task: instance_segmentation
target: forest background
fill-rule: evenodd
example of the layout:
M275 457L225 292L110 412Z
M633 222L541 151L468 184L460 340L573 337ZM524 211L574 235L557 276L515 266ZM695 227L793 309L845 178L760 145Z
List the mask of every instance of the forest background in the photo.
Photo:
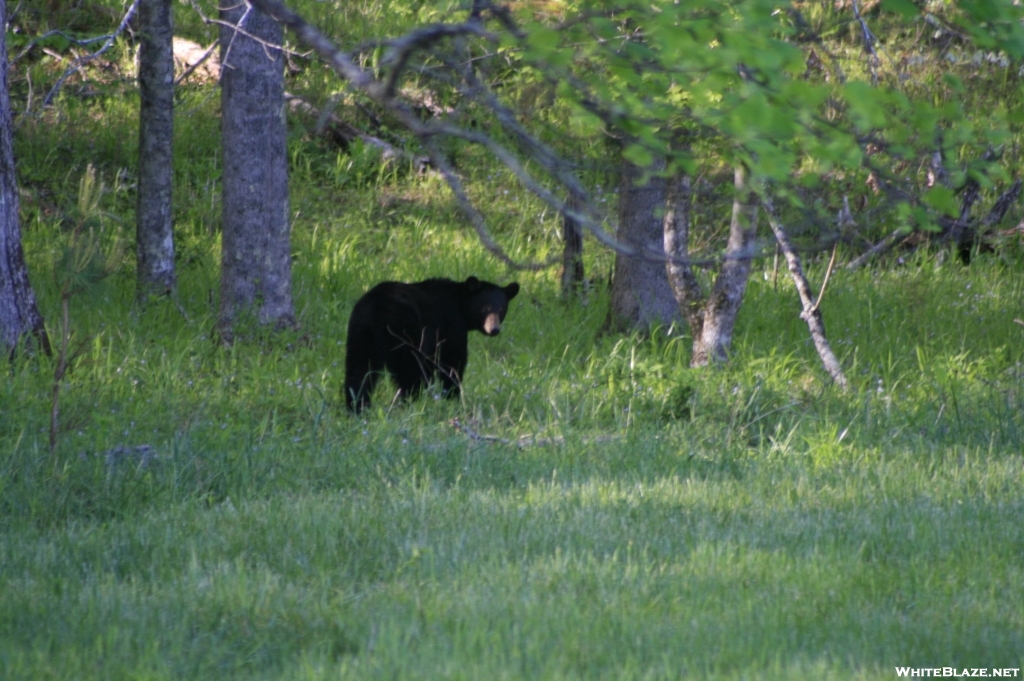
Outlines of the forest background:
M422 119L464 125L524 154L531 147L473 94L494 93L523 129L566 163L537 180L554 204L472 138L446 137L431 156L391 107L339 78L292 36L285 74L294 324L279 328L242 315L230 345L218 331L223 164L218 83L203 65L183 77L174 92L173 216L177 281L173 295L140 303L132 254L138 180L138 38L129 22L102 55L58 79L117 29L129 6L119 2L24 3L8 8L7 45L22 240L31 280L57 353L18 352L0 389L0 674L6 678L894 678L897 667L1024 668L1024 292L1020 228L1021 21L1014 3L681 3L693 43L708 47L692 81L656 41L655 19L671 7L512 3L515 35L491 9L482 23L502 39L465 35L437 41L399 84L400 99ZM340 392L348 311L376 281L471 276L523 285L499 338L473 337L463 399L391 404L385 389L360 419L344 413ZM751 230L749 272L726 361L691 369L695 337L684 308L674 320L615 319L615 281L623 257L601 243L622 227L622 196L663 181L666 204L644 206L658 226L688 177L688 264L703 292L731 262L726 241L737 225ZM450 3L301 1L288 4L372 74L386 76L394 64L381 41L444 22L464 26L473 8ZM767 198L802 260L848 387L823 369L765 211ZM214 3L174 3L174 34L207 48L218 36ZM516 269L510 263L563 262L566 206L584 225L581 279L565 285L565 267ZM473 92L432 76L431 68L467 54L489 81ZM84 247L103 271L67 296L67 273ZM480 211L479 222L452 193L444 162ZM580 180L588 208L569 201L563 171ZM735 205L762 220L731 220ZM749 185L734 187L739 166Z

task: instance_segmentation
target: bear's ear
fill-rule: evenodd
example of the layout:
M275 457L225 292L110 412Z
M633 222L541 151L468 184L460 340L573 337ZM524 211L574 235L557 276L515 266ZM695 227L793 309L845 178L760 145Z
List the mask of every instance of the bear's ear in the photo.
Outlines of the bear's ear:
M520 287L517 282L514 282L505 287L504 292L508 300L512 299L519 293Z
M470 276L465 280L464 284L470 293L473 294L477 292L481 289L481 282L474 276Z

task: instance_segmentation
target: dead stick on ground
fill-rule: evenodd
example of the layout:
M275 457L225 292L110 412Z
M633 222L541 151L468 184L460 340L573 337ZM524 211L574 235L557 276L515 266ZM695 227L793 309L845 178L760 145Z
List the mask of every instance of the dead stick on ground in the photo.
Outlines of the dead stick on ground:
M875 256L895 245L900 237L908 234L905 229L901 228L895 231L878 243L873 246L860 256L846 265L846 269L850 270L854 270L862 266Z

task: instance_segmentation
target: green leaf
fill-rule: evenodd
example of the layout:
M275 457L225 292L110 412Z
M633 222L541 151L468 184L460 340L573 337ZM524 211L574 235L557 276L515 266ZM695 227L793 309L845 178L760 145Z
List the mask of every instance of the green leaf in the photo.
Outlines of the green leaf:
M532 31L527 37L527 42L531 47L539 50L545 52L553 50L559 46L561 39L560 33L554 30L543 28L539 28Z
M845 92L850 114L858 128L862 131L866 131L885 127L887 116L883 105L884 97L883 91L872 87L863 81L851 81L845 85Z
M910 19L914 18L920 13L920 9L915 3L910 0L882 0L881 5L884 10L900 14L905 18Z
M653 161L653 157L649 150L638 144L630 144L622 152L623 157L635 165L641 167L647 167L651 165Z
M943 82L955 92L959 94L965 94L966 89L962 81L956 76L947 72L942 77Z
M941 231L941 227L937 224L930 214L923 207L917 207L912 210L911 221L922 231L934 233Z
M942 185L935 185L923 194L923 200L926 204L948 216L953 217L959 215L959 209L956 202L954 191Z

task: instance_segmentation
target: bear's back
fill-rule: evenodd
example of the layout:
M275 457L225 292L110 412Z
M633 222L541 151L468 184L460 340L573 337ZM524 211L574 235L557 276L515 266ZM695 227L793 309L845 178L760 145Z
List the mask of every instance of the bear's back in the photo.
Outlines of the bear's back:
M440 326L444 328L465 329L465 323L462 318L462 305L461 284L447 279L429 279L414 283L387 281L377 284L359 299L353 312L352 319L364 320L368 323L382 323L408 331Z

